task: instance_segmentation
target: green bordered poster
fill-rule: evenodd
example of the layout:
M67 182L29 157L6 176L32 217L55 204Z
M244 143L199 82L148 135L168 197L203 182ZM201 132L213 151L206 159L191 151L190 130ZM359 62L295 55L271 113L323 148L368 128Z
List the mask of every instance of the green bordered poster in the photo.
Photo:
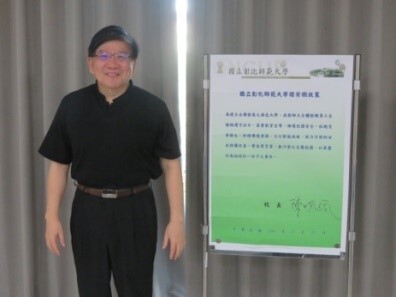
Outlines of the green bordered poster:
M209 247L211 251L306 255L343 256L346 252L346 239L348 220L353 93L354 55L210 55L208 61L209 76L208 81L209 94L208 113L208 189Z

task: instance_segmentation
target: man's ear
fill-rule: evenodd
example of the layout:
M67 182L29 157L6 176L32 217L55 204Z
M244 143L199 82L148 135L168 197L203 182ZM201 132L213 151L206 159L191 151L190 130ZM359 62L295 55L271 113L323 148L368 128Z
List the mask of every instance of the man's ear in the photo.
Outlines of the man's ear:
M93 69L93 61L92 57L88 57L87 61L87 65L90 73L93 74L94 74Z
M132 62L132 74L136 73L135 72L137 60L135 59L133 60L132 60L131 64Z

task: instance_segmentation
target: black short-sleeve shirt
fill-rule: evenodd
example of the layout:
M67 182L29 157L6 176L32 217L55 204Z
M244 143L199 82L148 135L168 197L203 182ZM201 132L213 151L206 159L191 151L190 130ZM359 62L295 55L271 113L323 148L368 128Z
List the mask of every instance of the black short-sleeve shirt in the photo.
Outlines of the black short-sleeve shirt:
M180 157L180 150L176 131L169 112L164 102L152 94L135 86L131 82L125 93L113 101L111 105L107 103L104 96L99 92L96 83L71 93L64 97L57 111L53 121L39 149L39 153L51 160L65 164L71 164L71 177L86 186L102 188L125 188L145 183L152 179L158 178L162 173L159 158L174 159Z

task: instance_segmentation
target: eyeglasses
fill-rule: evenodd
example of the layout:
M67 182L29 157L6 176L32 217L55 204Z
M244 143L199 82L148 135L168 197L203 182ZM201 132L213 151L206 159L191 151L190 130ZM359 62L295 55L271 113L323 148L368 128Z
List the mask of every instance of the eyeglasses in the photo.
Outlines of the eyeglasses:
M109 60L113 57L115 58L117 62L126 62L130 60L131 56L130 54L126 53L115 53L101 52L93 56L99 58L99 60L104 62L111 61Z

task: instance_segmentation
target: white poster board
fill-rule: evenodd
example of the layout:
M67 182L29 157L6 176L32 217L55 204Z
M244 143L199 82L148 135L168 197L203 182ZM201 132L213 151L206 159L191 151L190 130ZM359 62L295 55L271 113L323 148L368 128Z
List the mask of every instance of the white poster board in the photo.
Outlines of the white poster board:
M307 255L320 255L342 257L346 252L350 179L350 165L352 122L354 55L209 55L208 186L209 250L234 253L261 253Z

